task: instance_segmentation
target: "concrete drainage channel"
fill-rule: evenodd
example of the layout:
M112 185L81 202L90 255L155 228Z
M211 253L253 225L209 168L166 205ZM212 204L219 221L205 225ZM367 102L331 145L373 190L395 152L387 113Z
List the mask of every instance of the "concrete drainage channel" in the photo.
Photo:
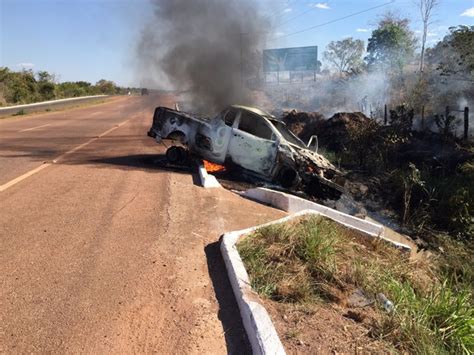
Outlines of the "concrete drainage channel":
M265 188L254 188L241 193L242 196L260 203L266 204L291 214L287 217L273 221L269 223L237 231L228 232L223 235L220 247L232 288L238 304L243 324L254 354L285 354L284 348L268 313L259 300L258 296L251 288L250 279L236 247L240 238L264 226L283 223L295 218L310 214L321 215L352 229L374 238L379 238L399 249L410 252L411 247L405 244L388 239L384 235L385 228L381 225L352 216L322 205L285 193ZM202 186L206 188L221 187L215 176L208 174L201 161L199 165L199 175Z
M248 274L237 250L236 245L241 237L267 225L282 223L301 216L311 214L321 215L331 219L349 228L356 230L374 238L379 238L399 249L410 251L411 247L405 244L390 240L384 236L384 227L378 224L367 221L292 195L264 188L255 188L242 193L243 196L261 203L267 204L291 213L290 216L262 225L242 230L225 233L222 238L221 250L233 291L238 303L242 320L248 336L254 354L285 354L285 351L268 313L260 302L258 296L251 288Z

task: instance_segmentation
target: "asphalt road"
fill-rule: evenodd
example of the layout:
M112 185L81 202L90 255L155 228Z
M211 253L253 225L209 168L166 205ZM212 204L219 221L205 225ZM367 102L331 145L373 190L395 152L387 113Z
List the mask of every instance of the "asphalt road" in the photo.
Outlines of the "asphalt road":
M172 96L116 97L104 104L77 109L0 120L0 352L13 353L41 352L106 353L150 352L169 353L245 353L249 350L218 248L218 239L223 232L262 223L281 216L282 212L245 200L226 190L206 190L194 184L192 175L187 172L165 170L156 164L166 149L146 136L154 107L158 105L173 106Z

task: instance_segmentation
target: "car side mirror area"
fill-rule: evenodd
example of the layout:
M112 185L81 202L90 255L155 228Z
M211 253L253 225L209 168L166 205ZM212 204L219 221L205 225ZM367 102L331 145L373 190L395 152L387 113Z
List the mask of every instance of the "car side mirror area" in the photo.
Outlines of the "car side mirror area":
M312 135L309 140L307 144L307 148L312 151L316 153L318 152L318 138L316 135Z

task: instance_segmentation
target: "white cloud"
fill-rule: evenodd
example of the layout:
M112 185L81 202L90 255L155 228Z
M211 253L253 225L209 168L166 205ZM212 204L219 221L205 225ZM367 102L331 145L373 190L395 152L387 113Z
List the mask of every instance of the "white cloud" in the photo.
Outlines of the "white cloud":
M326 10L331 9L329 5L326 3L317 3L315 4L311 4L310 6L320 9L324 9Z
M472 7L468 9L463 12L460 16L474 17L474 7Z
M360 28L356 29L356 32L369 32L369 30L364 28Z
M17 66L22 68L23 69L31 69L35 66L34 65L33 63L23 62L25 63L18 63Z
M285 32L279 31L280 32L276 32L275 35L276 37L280 37L285 35Z
M292 8L287 8L282 11L285 13L287 13L292 12Z
M429 37L434 37L438 36L438 33L432 32L428 32L427 35Z

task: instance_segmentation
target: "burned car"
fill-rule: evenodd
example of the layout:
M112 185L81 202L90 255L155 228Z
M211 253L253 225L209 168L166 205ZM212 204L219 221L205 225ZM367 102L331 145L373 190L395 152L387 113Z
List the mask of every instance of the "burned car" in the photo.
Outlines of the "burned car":
M341 187L332 181L342 173L324 157L317 153L317 137L313 136L306 145L291 132L285 124L270 114L256 108L234 105L224 110L213 118L200 117L161 106L155 109L152 126L148 132L149 136L154 137L158 141L169 138L180 142L194 155L214 163L229 166L237 166L264 180L278 183L284 187L290 187L302 182L322 191L333 192L341 191ZM167 158L173 162L178 162L185 155L184 148L172 147L167 151Z

